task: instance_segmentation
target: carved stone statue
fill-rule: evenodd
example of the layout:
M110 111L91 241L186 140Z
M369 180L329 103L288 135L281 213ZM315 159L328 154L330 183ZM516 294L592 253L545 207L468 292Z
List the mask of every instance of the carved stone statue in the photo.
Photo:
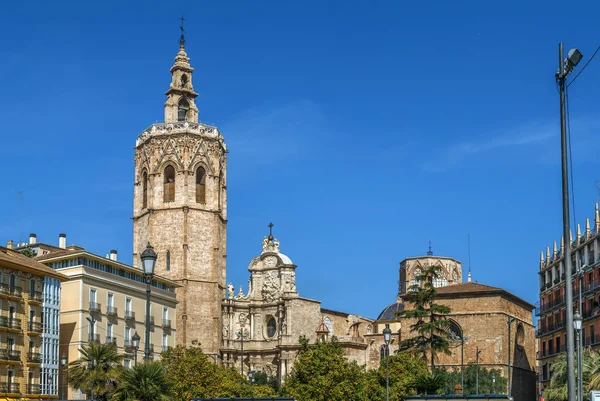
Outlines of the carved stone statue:
M234 287L232 283L230 282L227 288L228 290L228 297L229 299L233 299L234 297Z
M268 244L268 240L266 236L265 236L262 242L262 249L264 253L267 249Z
M243 289L241 285L240 284L239 292L234 298L234 299L239 300L239 299L243 299L245 298L245 294L243 293Z

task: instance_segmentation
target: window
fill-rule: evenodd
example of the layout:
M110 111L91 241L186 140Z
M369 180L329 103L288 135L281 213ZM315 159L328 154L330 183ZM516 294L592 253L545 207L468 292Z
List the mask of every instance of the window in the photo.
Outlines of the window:
M9 283L10 289L13 290L15 288L16 284L16 278L14 274L11 274L9 280L10 280Z
M595 329L594 324L593 324L589 326L590 330L590 339L589 344L594 344L596 343L595 338Z
M186 85L188 81L187 75L183 74L181 78L180 85L181 88L184 88Z
M109 343L113 336L113 325L111 323L107 323L107 343L108 341Z
M170 251L167 251L166 256L166 270L169 271L170 271L170 258L171 254L170 256Z
M325 317L323 321L324 324L327 328L329 332L328 334L328 338L330 338L333 334L333 324L329 317Z
M274 317L272 316L267 316L267 322L266 326L267 330L266 331L267 337L271 338L275 336L277 328L277 323Z
M148 180L148 176L146 171L144 171L142 181L143 179L142 186L142 208L147 208L147 192Z
M91 288L90 291L90 303L96 303L96 289Z
M174 167L170 165L165 168L164 173L164 201L169 202L174 201L175 195L175 172Z
M187 120L187 116L189 109L189 104L187 100L183 98L179 101L178 108L178 121L185 121Z
M127 326L125 327L124 336L124 340L125 344L128 344L133 345L132 342L131 337L131 328Z
M128 312L131 312L132 301L131 298L126 298L126 302L125 307L126 315L128 315Z
M520 322L517 327L516 336L516 342L518 346L524 346L525 338L524 328L522 324Z
M168 335L167 333L163 333L162 340L162 352L163 352L167 351L168 345Z
M199 167L196 171L196 203L205 203L206 199L206 173L204 167Z
M34 294L35 292L35 282L32 278L30 281L30 294Z
M168 320L168 308L166 307L163 308L163 312L162 316L163 320Z
M110 293L108 293L107 298L107 306L109 307L113 307L114 305L114 294Z

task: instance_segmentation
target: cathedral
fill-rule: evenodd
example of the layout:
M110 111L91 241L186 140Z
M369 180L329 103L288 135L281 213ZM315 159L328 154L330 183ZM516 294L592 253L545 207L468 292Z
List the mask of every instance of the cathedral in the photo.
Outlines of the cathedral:
M480 364L488 368L501 369L504 375L514 375L520 386L528 387L531 380L535 381L535 336L531 313L533 306L502 289L472 282L470 272L467 282L463 282L461 262L451 258L434 256L431 251L425 256L405 259L400 264L398 293L395 302L384 308L376 319L325 309L318 300L303 298L296 285L296 264L280 250L284 247L271 233L257 242L257 255L248 264L249 278L246 293L241 286L238 291L226 281L227 197L227 149L223 134L215 127L199 123L193 79L193 71L182 34L179 51L170 70L171 79L164 108L164 122L151 125L139 135L135 145L135 159L133 233L134 263L139 264L138 250L143 250L149 242L158 254L156 273L177 283L176 342L183 345L200 344L206 354L213 356L215 363L236 367L246 374L252 371L263 371L282 382L290 371L300 347L299 337L304 336L312 342L337 338L349 359L371 368L377 368L384 353L382 330L387 325L393 332L391 347L397 347L403 338L411 335L408 324L398 320L396 313L406 307L404 296L422 269L433 264L441 266L444 272L436 283L441 301L452 307L453 339L460 339L461 353L454 347L452 356L445 356L438 361L443 366L457 370L477 356ZM514 394L517 401L529 394Z

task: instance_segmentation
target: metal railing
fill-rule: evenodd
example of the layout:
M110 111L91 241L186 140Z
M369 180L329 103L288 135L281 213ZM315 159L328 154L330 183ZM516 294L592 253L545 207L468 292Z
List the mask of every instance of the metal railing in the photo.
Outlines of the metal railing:
M21 351L15 350L8 350L8 359L11 360L16 361L20 361L21 359Z
M171 320L169 319L163 319L162 322L162 327L165 328L171 328Z
M30 301L43 302L43 293L39 291L34 291L29 293L29 299Z
M117 308L113 306L107 306L107 315L110 316L117 316Z
M41 385L39 384L27 384L27 394L33 394L38 395L36 394L41 394Z
M106 344L112 345L116 345L117 340L116 337L111 336L107 336L106 339Z
M3 382L5 383L0 383L0 393L20 394L20 387L19 383L9 382Z
M552 300L543 304L538 307L536 307L536 315L538 316L556 307L563 305L565 301L564 297L560 297L562 298Z
M125 313L125 320L135 320L135 312L130 310L126 310Z
M89 302L89 311L92 312L100 312L101 310L101 304L96 302Z
M8 284L4 283L0 283L0 294L10 296L18 297L22 297L22 288L17 286L11 286Z
M37 352L29 352L27 358L27 362L34 363L41 363L41 353Z
M28 322L28 331L38 333L42 333L43 331L43 325L39 322L32 321Z

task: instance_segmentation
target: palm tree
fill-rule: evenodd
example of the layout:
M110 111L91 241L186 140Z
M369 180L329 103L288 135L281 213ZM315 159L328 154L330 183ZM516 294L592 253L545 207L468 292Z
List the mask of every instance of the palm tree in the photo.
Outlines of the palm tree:
M116 386L118 378L122 369L121 361L123 357L117 353L117 349L114 345L108 344L99 344L95 342L91 342L79 349L81 356L78 360L71 362L68 366L68 379L69 385L76 389L81 390L88 394L93 396L95 400L105 401Z
M165 369L161 363L157 362L146 362L131 369L125 369L121 376L119 384L111 399L118 401L165 401L171 399L171 386L165 374Z
M552 375L550 385L545 392L545 398L549 401L564 401L568 399L567 384L567 369L566 354L562 354L559 358L556 359L552 365ZM588 347L583 353L582 369L583 375L583 391L585 395L590 391L600 389L600 351L591 351ZM575 373L577 376L577 362L575 365ZM577 358L574 359L576 363Z
M415 380L414 385L416 389L419 394L436 394L444 387L446 379L444 374L437 372L432 372L434 373L418 376Z

